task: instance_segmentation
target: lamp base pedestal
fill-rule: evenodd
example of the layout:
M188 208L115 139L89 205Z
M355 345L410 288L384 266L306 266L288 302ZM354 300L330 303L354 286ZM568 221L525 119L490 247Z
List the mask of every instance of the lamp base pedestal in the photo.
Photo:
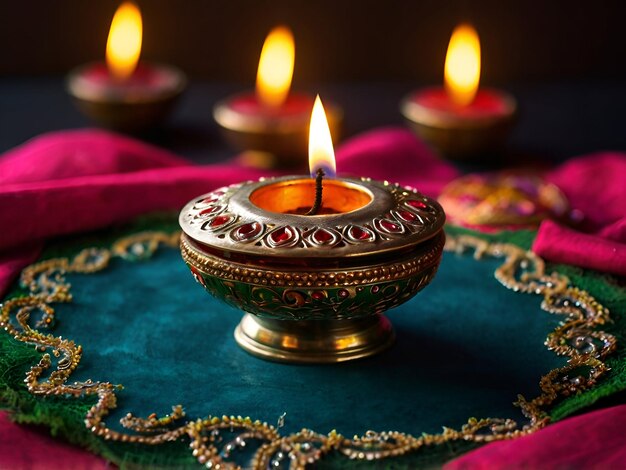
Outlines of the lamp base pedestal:
M379 314L362 318L342 320L312 320L298 321L265 319L247 313L237 327L234 334L237 343L247 352L266 360L290 363L334 363L357 359L377 354L389 347L394 342L395 336L391 324L387 318Z

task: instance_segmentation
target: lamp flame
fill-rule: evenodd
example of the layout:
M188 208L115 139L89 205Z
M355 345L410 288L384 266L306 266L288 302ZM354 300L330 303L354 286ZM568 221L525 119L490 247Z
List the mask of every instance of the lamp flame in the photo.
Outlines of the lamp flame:
M451 37L447 52L444 71L444 82L447 93L451 100L458 105L463 106L469 105L475 99L479 84L481 68L481 54L479 38L475 29L471 25L461 24L455 29Z
M126 79L134 73L140 56L142 41L142 20L139 8L133 2L125 2L118 7L113 19L111 25L106 48L106 60L109 71L116 78L120 80Z
M257 76L256 91L258 99L266 106L272 108L280 107L286 100L289 93L293 74L295 57L295 48L293 35L289 28L280 26L273 29L266 38L262 49Z
M311 117L309 135L309 165L311 176L315 177L318 169L322 169L327 177L334 177L336 174L336 166L334 150L330 131L324 108L319 95L317 95L313 108Z

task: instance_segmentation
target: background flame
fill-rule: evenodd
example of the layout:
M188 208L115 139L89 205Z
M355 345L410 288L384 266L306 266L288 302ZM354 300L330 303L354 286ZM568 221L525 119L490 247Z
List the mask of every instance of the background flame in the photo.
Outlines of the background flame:
M478 89L481 69L481 55L479 38L475 29L471 25L463 24L457 27L453 32L448 48L446 57L444 73L444 81L446 90L451 100L455 103L462 106L470 104L474 99Z
M115 78L122 79L128 78L135 70L140 56L142 41L142 20L139 8L133 2L126 2L119 6L113 18L111 25L106 48L106 61L110 72Z
M257 76L256 89L258 99L265 105L269 107L279 107L284 103L289 93L293 74L295 55L295 47L292 32L287 27L281 26L273 29L266 38L262 49Z
M317 95L313 108L311 117L309 135L309 165L311 176L315 177L318 169L323 169L327 177L334 177L336 174L336 166L334 150L330 131L324 108L319 95Z

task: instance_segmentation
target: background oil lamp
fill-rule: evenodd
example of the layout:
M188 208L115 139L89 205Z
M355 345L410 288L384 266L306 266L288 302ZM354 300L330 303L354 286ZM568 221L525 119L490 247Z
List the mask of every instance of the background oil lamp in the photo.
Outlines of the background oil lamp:
M401 102L401 111L417 134L446 156L461 159L483 159L489 156L503 144L512 126L516 109L516 101L512 96L500 90L488 89L479 89L481 65L481 56L479 38L474 28L468 25L460 25L453 32L447 52L444 71L444 87L432 87L419 90L411 94Z
M236 149L249 151L242 154L242 161L247 164L268 168L276 167L295 168L304 165L307 148L307 139L309 119L314 100L312 96L306 94L290 92L295 60L295 46L292 32L287 28L282 26L273 29L267 37L262 49L257 75L256 92L247 92L227 98L215 105L213 114L216 121L221 127L225 137ZM328 109L328 120L334 136L337 137L341 120L341 110L331 105Z
M131 132L144 130L157 124L170 112L175 102L186 86L186 76L179 70L170 66L139 62L142 42L142 21L140 11L135 4L126 2L119 7L113 18L106 47L106 63L92 63L79 67L69 74L67 82L68 91L84 114L106 127Z
M443 231L445 216L440 204L411 188L364 178L335 178L334 155L330 133L321 102L317 98L311 118L309 152L311 174L316 177L290 176L232 185L195 198L182 209L179 220L182 229L181 252L196 280L214 296L246 312L235 332L236 340L246 351L266 359L290 362L339 362L376 354L392 344L394 335L391 325L381 313L408 300L431 281L439 265L445 238Z

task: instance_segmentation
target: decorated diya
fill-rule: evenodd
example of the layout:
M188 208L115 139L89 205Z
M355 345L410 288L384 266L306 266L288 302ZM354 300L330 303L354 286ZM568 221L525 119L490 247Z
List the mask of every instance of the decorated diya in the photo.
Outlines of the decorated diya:
M260 55L255 92L246 91L223 99L214 106L213 115L225 138L233 147L242 151L239 160L245 165L263 168L282 168L297 169L306 167L307 142L309 121L315 97L305 93L291 90L295 61L295 42L291 30L283 25L273 29L266 38ZM337 138L342 120L342 111L338 106L330 104L327 109L330 128L333 129L333 137Z
M568 224L578 222L579 214L571 210L566 197L557 187L538 176L502 172L498 173L465 175L449 183L442 191L438 199L445 209L449 223L471 227L483 227L519 229L524 228L535 228L545 219L560 220Z
M502 147L513 125L517 111L517 104L514 97L502 90L486 88L479 88L481 69L481 49L478 33L470 24L461 24L454 30L447 51L444 69L444 87L429 87L418 90L403 99L401 105L401 111L414 132L447 158L458 160L485 160Z
M143 33L143 23L139 7L132 2L124 2L117 10L112 21L106 48L106 63L95 62L83 65L71 71L67 79L67 90L81 112L103 126L125 132L142 132L155 126L165 119L186 87L187 80L185 74L177 68L170 65L151 63L140 61Z
M235 332L236 341L247 351L263 358L289 362L338 362L376 354L392 344L394 335L391 324L381 313L410 299L433 279L440 262L445 239L443 229L445 214L437 202L408 187L364 178L322 178L334 176L334 157L329 129L318 97L312 114L309 152L311 173L317 177L291 176L230 185L193 199L181 211L179 221L182 228L181 252L196 280L212 295L246 312Z

